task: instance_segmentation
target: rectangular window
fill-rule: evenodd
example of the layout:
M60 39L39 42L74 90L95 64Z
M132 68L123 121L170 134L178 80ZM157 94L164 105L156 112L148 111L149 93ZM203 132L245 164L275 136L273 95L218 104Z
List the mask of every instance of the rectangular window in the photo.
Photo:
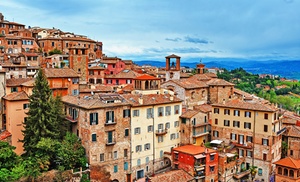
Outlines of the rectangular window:
M27 103L25 104L23 104L23 109L25 109L29 108L29 104Z
M165 125L165 128L168 129L170 128L170 123L168 121Z
M215 114L219 114L219 108L214 108L214 112Z
M104 157L104 153L101 153L100 156L100 162L103 162L105 160Z
M179 105L175 105L174 108L174 114L180 114L180 106Z
M259 168L258 171L258 175L261 176L262 176L262 168Z
M230 110L228 109L224 109L224 115L230 115Z
M245 122L244 125L244 129L251 129L251 123L247 122Z
M16 87L12 87L11 90L11 92L18 92L18 88Z
M138 127L134 129L134 133L135 135L140 134L141 130L141 129L142 128Z
M239 151L239 157L244 157L244 150L242 149L237 150Z
M124 158L127 158L128 154L128 149L124 149Z
M174 127L178 127L179 125L179 121L174 121Z
M239 135L238 142L240 144L244 144L244 135Z
M234 110L234 116L240 116L240 111L238 110Z
M215 166L210 166L210 172L214 172L215 168Z
M107 137L107 143L109 144L113 143L113 131L108 131L107 134L108 139Z
M252 144L253 138L252 136L247 136L246 138L246 142L251 142Z
M78 84L79 83L79 79L77 78L72 78L72 84Z
M147 118L153 118L153 108L148 108L147 111Z
M158 136L158 143L164 142L163 141L163 136Z
M97 135L96 134L92 134L92 142L96 142L97 140Z
M267 154L265 153L263 153L263 161L266 161L267 159Z
M245 117L251 118L251 112L247 111L245 111Z
M125 137L129 136L129 129L127 129L129 128L125 129Z
M114 159L117 159L118 157L117 151L114 151Z
M264 119L266 119L267 121L268 117L268 113L265 113L264 115Z
M186 118L181 118L181 122L182 124L186 124Z
M230 126L230 121L228 120L224 120L224 126Z
M114 111L107 111L106 114L106 122L107 124L112 123L114 123Z
M215 124L218 125L218 119L216 117L215 122Z
M251 150L247 150L247 157L252 157L253 152Z
M133 110L133 117L138 117L139 115L139 110Z
M172 140L176 139L176 137L175 133L172 133L170 136L171 141Z
M124 162L124 170L128 170L128 162Z
M210 157L210 161L214 161L215 157L216 156L211 154Z
M165 125L162 124L158 124L158 128L159 130L163 130L163 126Z
M153 132L153 125L149 125L148 128L148 132Z
M137 145L136 148L136 152L138 152L142 151L142 145Z
M215 137L219 137L219 132L217 131L213 131L213 136Z
M150 150L150 143L148 143L144 145L144 150L147 151L145 150Z
M130 116L130 109L127 109L123 110L123 118L131 117Z
M166 106L165 108L166 112L166 116L172 115L171 114L171 106Z
M90 125L97 125L98 123L98 113L90 113Z
M268 139L262 139L262 145L268 146L269 144L269 143Z
M268 132L268 125L264 125L264 132Z
M159 107L158 110L158 116L163 116L164 114L164 108L163 107Z
M117 173L118 171L118 165L114 165L114 173Z
M240 126L240 121L233 121L233 127L235 127L239 128Z
M232 133L231 134L231 140L236 140L236 134Z

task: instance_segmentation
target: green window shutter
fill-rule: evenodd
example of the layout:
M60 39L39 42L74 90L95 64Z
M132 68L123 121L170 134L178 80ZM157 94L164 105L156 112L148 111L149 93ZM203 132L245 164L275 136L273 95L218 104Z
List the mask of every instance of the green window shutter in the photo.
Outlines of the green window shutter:
M96 125L98 125L98 113L96 113Z
M90 113L90 125L92 125L93 119L93 115L94 114Z

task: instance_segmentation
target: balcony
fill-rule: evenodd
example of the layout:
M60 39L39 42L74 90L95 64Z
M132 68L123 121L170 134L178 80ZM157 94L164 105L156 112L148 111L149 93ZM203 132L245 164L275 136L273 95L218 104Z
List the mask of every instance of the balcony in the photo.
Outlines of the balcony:
M193 136L191 137L195 138L207 135L210 133L207 131L203 131L205 132L193 132Z
M15 64L21 64L21 60L19 59L12 59L12 63Z
M116 142L115 138L111 138L113 139L108 140L110 139L106 139L106 145L108 146L117 144L116 143Z
M159 129L157 130L156 130L155 134L158 135L165 135L168 131L168 129Z
M78 122L78 116L77 118L70 116L66 116L66 118L64 118L72 123L74 123Z
M234 178L239 179L243 178L245 176L250 174L250 170L245 170L247 171L239 172L233 175Z
M200 124L196 124L192 126L195 128L197 128L203 126L209 125L209 123L202 123Z
M115 120L109 120L111 121L106 121L105 126L113 125L117 124Z

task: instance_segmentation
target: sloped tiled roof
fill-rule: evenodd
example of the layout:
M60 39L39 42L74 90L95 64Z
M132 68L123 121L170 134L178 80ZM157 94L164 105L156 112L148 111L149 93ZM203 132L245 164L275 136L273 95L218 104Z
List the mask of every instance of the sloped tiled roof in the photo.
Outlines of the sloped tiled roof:
M150 105L155 105L173 103L177 103L182 101L178 98L174 96L172 96L168 94L156 94L140 95L128 94L124 94L126 95L121 95L133 106L138 106L145 105L143 106ZM140 96L143 100L143 104L140 104L139 101ZM173 100L170 98L173 97Z
M29 87L33 87L35 83L35 79L32 79L28 81L21 84L22 86Z
M207 76L213 78L217 78L217 75L214 73L209 72L207 73L203 73Z
M101 66L91 66L93 67L89 67L88 70L104 70L105 68Z
M140 76L139 76L134 79L136 80L160 80L160 78L158 78L145 74Z
M177 170L168 171L163 173L155 174L155 176L151 176L151 182L189 182L194 180L194 177L189 174L183 170L181 169ZM145 178L140 178L142 179L138 179L137 182L145 182Z
M44 68L43 70L45 74L46 77L49 78L72 78L79 77L79 76L73 69L67 68Z
M84 89L80 89L80 92L86 92L84 93L91 92L95 92L93 93L102 92L113 92L114 90L112 86L104 85L98 85L93 89L87 89L89 88Z
M234 93L238 95L244 96L246 100L247 99L251 99L254 97L252 95L239 89L235 88L234 89Z
M199 109L198 111L196 110L189 110L191 109L188 110L181 115L180 117L183 118L191 118L198 113L199 113Z
M169 82L172 82L186 89L202 88L207 87L209 86L204 83L205 82L200 81L196 81L188 79L181 79L179 80L169 80Z
M200 154L204 153L206 148L208 153L216 152L215 150L199 146L193 145L183 145L185 146L176 147L178 148L173 148L174 151L176 151L192 155Z
M190 78L190 79L195 80L203 81L207 81L211 79L212 79L212 78L204 74L196 74L191 77Z
M295 137L300 138L300 126L292 125L293 126L288 126L287 129L287 136L291 137Z
M205 113L213 111L212 110L212 106L208 104L204 104L200 105L197 105L193 107L194 109L199 110Z
M134 71L130 70L124 70L116 74L106 75L105 78L124 78L122 79L131 78L135 78L139 76L140 74Z
M9 131L6 130L0 133L0 140L4 140L12 135Z
M6 82L6 86L11 87L20 86L25 83L31 80L35 80L32 78L14 78L10 79L7 79Z
M294 159L290 157L286 157L286 158L280 160L274 163L277 165L285 166L288 167L296 169L300 169L300 160Z
M213 79L212 79L208 81L207 82L208 85L213 86L233 86L235 85L222 79L219 79L215 78Z
M19 92L14 92L7 95L3 97L3 99L13 101L23 100L27 100L29 99L27 94L23 91Z
M276 111L276 109L269 105L260 103L258 102L248 102L237 99L233 99L235 100L231 100L225 103L212 104L212 106L215 106L229 108L235 108L248 110L263 111L267 111L272 112Z

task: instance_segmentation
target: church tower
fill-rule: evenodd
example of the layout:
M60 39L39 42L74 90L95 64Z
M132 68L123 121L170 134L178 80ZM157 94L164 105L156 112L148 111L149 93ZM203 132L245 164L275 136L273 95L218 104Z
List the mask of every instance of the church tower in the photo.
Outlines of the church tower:
M180 78L180 57L176 55L173 54L166 57L166 81L171 80L179 80ZM177 62L174 62L175 61Z

